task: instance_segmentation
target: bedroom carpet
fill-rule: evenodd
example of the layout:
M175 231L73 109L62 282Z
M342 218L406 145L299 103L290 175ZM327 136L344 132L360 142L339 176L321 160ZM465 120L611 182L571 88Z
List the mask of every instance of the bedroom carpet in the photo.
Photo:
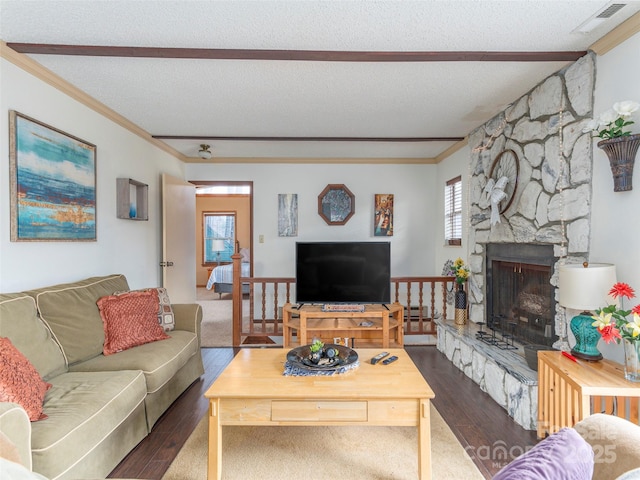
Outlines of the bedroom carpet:
M201 347L228 347L232 346L232 300L226 300L196 300L201 305L203 312L203 319L201 325Z
M298 427L264 426L260 427L242 426L223 427L222 463L224 480L239 480L252 479L273 480L305 478L369 480L417 479L417 433L414 427L362 427L358 426ZM483 476L432 404L431 410L432 478L436 480L484 480ZM207 460L207 417L205 416L182 448L162 480L200 480L206 478Z
M221 299L217 293L198 287L196 297L196 302L200 304L203 310L203 318L201 326L201 347L230 347L233 345L232 336L232 294L222 294ZM243 302L243 311L248 312L249 306L249 302L246 298ZM259 342L254 340L243 343L247 344L255 344ZM248 314L246 316L248 320Z

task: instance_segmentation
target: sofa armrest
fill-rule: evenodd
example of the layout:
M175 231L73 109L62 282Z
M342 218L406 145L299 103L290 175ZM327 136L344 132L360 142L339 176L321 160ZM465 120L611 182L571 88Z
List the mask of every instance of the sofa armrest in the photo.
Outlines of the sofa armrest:
M19 405L15 403L5 402L0 402L0 431L12 445L16 448L22 464L30 470L32 469L31 442L31 424L28 416L25 410Z
M203 314L202 307L196 303L191 304L172 304L172 309L174 314L175 328L178 330L182 330L196 333L199 340L201 337L201 325Z
M595 461L593 478L600 480L613 480L628 471L640 467L640 451L638 447L640 443L640 427L622 418L612 415L598 413L594 414L575 424L573 428L592 446Z

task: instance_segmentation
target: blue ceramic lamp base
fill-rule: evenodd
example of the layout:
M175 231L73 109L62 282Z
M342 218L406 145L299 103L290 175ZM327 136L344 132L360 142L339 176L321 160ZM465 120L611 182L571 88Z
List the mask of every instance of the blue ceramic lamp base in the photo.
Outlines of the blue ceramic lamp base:
M571 351L574 356L581 359L589 361L600 361L603 357L597 347L598 342L601 336L596 327L591 326L594 321L589 312L583 312L571 319L570 326L571 330L576 339L576 344Z

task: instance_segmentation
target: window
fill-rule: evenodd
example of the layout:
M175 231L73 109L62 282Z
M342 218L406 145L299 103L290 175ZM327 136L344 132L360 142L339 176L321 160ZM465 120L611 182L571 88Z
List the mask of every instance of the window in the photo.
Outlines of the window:
M462 233L462 188L461 175L446 182L445 191L444 211L445 243L448 245L461 245Z
M232 262L231 256L235 251L236 238L235 231L236 216L235 212L203 212L203 221L204 263Z

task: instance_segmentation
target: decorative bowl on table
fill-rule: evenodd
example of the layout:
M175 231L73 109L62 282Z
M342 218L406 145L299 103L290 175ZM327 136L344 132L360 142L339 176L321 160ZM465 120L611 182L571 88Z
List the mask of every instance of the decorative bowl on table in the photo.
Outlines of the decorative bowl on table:
M304 369L318 371L330 370L335 369L353 364L358 361L358 354L352 349L343 345L331 344L325 344L321 350L317 352L311 352L311 345L306 345L294 348L287 353L287 361L294 366Z

